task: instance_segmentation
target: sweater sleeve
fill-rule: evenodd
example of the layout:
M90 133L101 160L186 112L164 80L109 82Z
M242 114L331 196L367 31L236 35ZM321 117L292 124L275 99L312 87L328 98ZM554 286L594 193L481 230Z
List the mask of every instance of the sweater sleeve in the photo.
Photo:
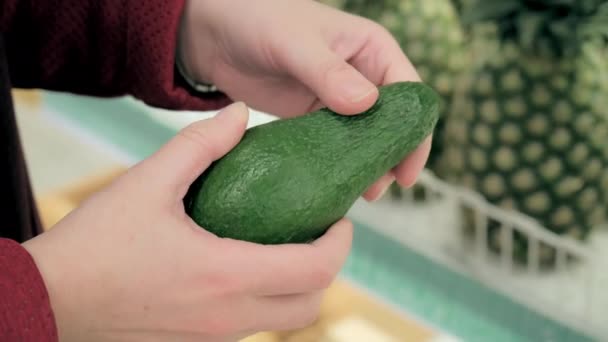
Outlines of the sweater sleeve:
M32 257L21 245L11 239L0 239L0 341L34 341L38 342L57 341L58 337L54 317L45 285Z
M221 108L231 101L223 93L203 94L194 92L180 76L175 67L175 51L180 20L185 0L59 0L55 1L35 0L3 0L0 4L0 30L5 38L12 85L19 88L40 88L96 96L114 96L131 95L153 106L171 109L205 110Z

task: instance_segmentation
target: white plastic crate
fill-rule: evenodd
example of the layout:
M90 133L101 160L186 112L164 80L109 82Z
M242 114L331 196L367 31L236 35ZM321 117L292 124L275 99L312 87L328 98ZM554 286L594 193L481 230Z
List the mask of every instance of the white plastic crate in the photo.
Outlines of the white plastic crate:
M417 182L434 198L421 204L412 200L394 201L387 198L374 203L359 201L348 214L352 217L367 223L410 248L454 270L474 279L537 312L573 329L602 340L608 340L608 247L608 229L598 227L587 244L552 233L521 213L501 209L485 201L483 197L471 190L449 184L437 178L430 171L424 170ZM524 235L531 244L528 253L529 263L517 264L509 257L515 231ZM489 251L486 241L487 231L486 220L491 218L503 224L503 235L501 252ZM538 262L541 243L557 250L556 268L546 271L540 271ZM476 224L474 238L466 238L461 230L462 211L458 208L469 208L475 213ZM566 262L565 255L570 255L580 259L576 264Z

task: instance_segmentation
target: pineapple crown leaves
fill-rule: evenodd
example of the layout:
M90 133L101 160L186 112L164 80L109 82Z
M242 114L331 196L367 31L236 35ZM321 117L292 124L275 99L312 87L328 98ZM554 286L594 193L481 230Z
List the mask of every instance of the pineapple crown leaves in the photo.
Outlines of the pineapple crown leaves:
M472 25L482 22L491 22L496 25L500 40L511 40L518 44L523 49L537 53L560 57L566 55L579 52L585 42L593 41L604 45L608 44L608 0L479 0L463 9L462 20L465 25Z

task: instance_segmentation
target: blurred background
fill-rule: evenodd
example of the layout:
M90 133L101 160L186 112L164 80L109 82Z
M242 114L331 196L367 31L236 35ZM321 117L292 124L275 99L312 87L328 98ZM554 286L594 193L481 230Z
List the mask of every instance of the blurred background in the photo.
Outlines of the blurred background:
M348 214L355 224L355 240L352 252L339 279L328 291L318 320L308 328L296 331L260 333L246 341L477 341L565 341L608 340L608 119L608 2L599 0L525 0L491 1L459 0L324 0L327 4L377 21L394 35L425 81L441 93L445 100L429 163L415 188L406 190L394 185L378 203L357 202ZM188 123L211 116L216 112L169 111L151 108L130 97L103 99L36 90L15 90L16 110L31 176L44 223L48 228L131 165L148 156ZM254 111L249 126L274 120L274 116Z

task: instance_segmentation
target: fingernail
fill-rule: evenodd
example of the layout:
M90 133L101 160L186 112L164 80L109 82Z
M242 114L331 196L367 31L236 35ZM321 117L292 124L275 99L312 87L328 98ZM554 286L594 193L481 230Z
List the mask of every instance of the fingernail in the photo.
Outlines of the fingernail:
M417 183L418 177L416 177L418 176L414 177L411 181L406 183L403 187L407 189L410 189L412 187Z
M377 91L377 88L367 81L363 79L358 75L354 76L350 73L347 75L345 75L342 81L342 92L344 97L350 101L354 103L360 102L366 98L373 93Z
M371 201L374 202L375 202L381 199L384 195L390 186L390 185L386 187Z
M231 104L227 106L222 110L221 111L218 116L226 116L231 118L232 119L242 119L248 116L248 108L243 101L239 101Z
M390 180L391 181L387 181L387 184L372 201L373 202L374 202L382 198L387 191L393 183L395 181L395 177L391 175Z

